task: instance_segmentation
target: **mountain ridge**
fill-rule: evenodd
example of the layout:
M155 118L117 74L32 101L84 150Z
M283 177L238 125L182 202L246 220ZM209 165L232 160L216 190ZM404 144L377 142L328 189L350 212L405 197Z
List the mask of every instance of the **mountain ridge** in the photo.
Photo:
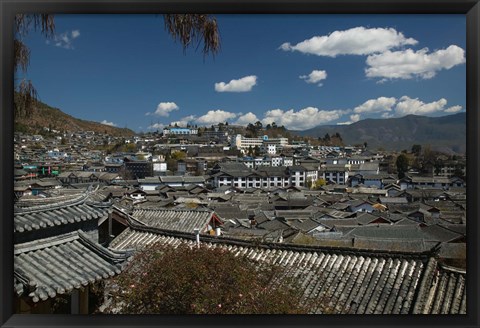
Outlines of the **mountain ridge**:
M328 134L340 133L345 144L363 144L365 141L370 149L380 148L399 151L405 149L410 149L413 144L430 145L433 149L450 153L465 153L466 149L466 113L457 113L438 117L431 117L411 114L398 118L370 118L353 123L349 125L323 125L302 131L292 131L299 136L322 137Z
M96 133L105 133L113 136L122 137L130 137L136 134L135 132L127 128L123 128L102 124L103 123L93 121L80 119L66 113L58 108L52 107L40 101L37 101L35 107L30 115L26 116L21 116L15 115L14 124L15 131L30 133L42 134L45 128L61 131L77 132L80 131L93 131Z

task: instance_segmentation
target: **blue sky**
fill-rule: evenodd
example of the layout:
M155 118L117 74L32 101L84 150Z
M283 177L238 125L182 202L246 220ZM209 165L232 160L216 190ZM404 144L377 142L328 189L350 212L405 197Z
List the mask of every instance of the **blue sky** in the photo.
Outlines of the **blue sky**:
M48 41L38 33L31 33L24 40L31 49L31 58L27 76L36 86L40 100L73 116L139 131L153 131L170 123L208 125L226 121L245 125L258 120L265 124L273 122L291 129L302 130L325 124L347 124L367 118L396 117L412 114L439 116L466 111L466 76L465 53L466 22L464 15L216 15L221 35L221 51L215 57L207 56L191 47L183 54L182 46L166 33L162 17L150 15L56 15L56 37Z

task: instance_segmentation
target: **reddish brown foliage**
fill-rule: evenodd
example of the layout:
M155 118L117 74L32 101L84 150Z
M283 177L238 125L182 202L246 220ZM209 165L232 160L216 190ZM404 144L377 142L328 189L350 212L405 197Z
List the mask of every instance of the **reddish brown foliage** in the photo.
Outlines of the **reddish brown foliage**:
M113 281L118 287L113 294L113 302L108 311L133 314L230 314L307 313L307 306L302 304L297 282L286 275L281 267L261 265L241 256L235 257L232 253L218 248L212 249L181 246L177 248L165 248L165 246L152 246L137 254L126 270Z

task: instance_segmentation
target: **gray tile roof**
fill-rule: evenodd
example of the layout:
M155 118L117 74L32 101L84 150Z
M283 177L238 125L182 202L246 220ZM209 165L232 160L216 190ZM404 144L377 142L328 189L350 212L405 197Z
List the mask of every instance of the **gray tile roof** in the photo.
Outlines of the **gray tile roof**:
M312 217L312 212L308 210L276 210L274 214L278 217L283 217L287 219L307 219Z
M388 239L417 240L423 240L425 236L419 226L413 225L395 225L391 226L375 225L366 225L357 227L353 230L348 233L348 237L365 237L383 239L387 238Z
M436 264L433 258L427 264L424 275L425 276L419 287L419 297L413 309L413 314L466 314L466 272L464 271Z
M306 233L321 225L319 223L311 219L306 219L304 220L287 220L288 224L294 228Z
M274 176L274 177L278 176L282 177L286 177L288 176L287 171L287 167L283 166L279 166L277 167L258 167L256 170L256 172L263 175L264 176Z
M239 205L230 203L219 203L215 204L211 204L211 206L210 207L214 209L216 214L221 218L225 220L234 219L248 219L248 215L247 210L244 210L240 209Z
M466 235L451 230L447 228L437 224L433 224L435 225L425 226L427 227L421 227L422 232L426 235L425 239L429 239L435 241L448 242L456 240L461 238L465 236Z
M52 202L40 205L23 207L16 207L14 210L14 232L20 232L36 230L49 227L64 225L71 223L97 219L99 219L111 212L110 203L99 203L93 202L88 200L89 194L85 193L78 196L54 203Z
M170 183L183 183L184 181L183 176L164 176L160 177L160 182L167 184Z
M257 225L257 227L263 229L271 231L279 230L283 230L290 229L290 226L282 220L278 219L272 219L274 220L265 221L260 224Z
M142 208L142 209L133 209L132 217L148 226L166 230L170 230L184 232L193 233L194 229L199 228L201 233L205 232L208 225L214 213L212 210L190 210L186 209L184 210L170 209Z
M86 235L79 230L71 233L14 245L14 292L19 296L28 296L34 303L71 292L74 289L78 289L100 280L108 278L120 273L131 252L119 250L110 250L90 241Z
M353 238L353 244L352 246L358 249L369 250L385 250L387 249L393 252L422 252L426 251L430 249L436 245L436 243L432 243L426 242L422 240L411 240L383 238L359 237L358 236Z
M235 202L244 204L247 203L251 203L258 204L266 202L268 202L268 195L264 194L233 194L231 198L231 202Z
M425 301L432 293L429 288L432 284L431 274L424 272L427 261L433 270L438 265L430 253L414 254L387 252L369 252L354 250L350 248L312 247L268 243L253 245L245 241L205 236L200 240L204 246L209 248L220 247L239 256L243 255L259 263L271 263L285 267L289 275L302 277L301 286L305 300L313 300L312 313L375 314L406 314L423 310ZM112 242L112 247L119 249L135 247L139 248L152 243L175 247L183 243L194 245L194 237L179 237L159 233L151 229L144 229L140 227L133 227L126 230ZM459 306L437 306L440 313L457 313L462 310L464 279L461 274L455 273L442 284L435 287L451 300L456 296L460 296ZM461 287L458 292L454 287Z
M379 197L379 202L383 204L407 204L408 202L407 198L405 197Z

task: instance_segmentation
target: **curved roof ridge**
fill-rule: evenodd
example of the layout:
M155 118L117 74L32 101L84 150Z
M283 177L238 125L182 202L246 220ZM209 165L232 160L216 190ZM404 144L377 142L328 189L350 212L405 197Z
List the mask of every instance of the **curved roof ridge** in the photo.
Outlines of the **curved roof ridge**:
M368 250L351 247L321 246L305 245L301 245L285 243L259 242L254 242L230 237L202 235L201 242L220 243L249 247L286 250L309 252L319 252L328 253L337 252L345 254L349 254L358 256L379 257L391 257L408 258L412 259L417 258L427 261L435 252L435 248L420 252L415 252L379 250L368 249ZM129 217L127 220L130 227L133 230L148 232L161 235L166 235L182 239L190 239L195 240L196 237L194 233L182 232L163 229L139 224Z
M90 193L87 190L87 192L80 194L80 196L57 203L40 205L33 206L26 208L15 208L14 210L14 214L25 214L32 213L40 211L49 210L53 210L61 208L68 206L72 206L81 204L85 202Z
M442 270L451 272L465 275L466 274L466 270L461 268L450 266L439 262L438 264L439 266Z

